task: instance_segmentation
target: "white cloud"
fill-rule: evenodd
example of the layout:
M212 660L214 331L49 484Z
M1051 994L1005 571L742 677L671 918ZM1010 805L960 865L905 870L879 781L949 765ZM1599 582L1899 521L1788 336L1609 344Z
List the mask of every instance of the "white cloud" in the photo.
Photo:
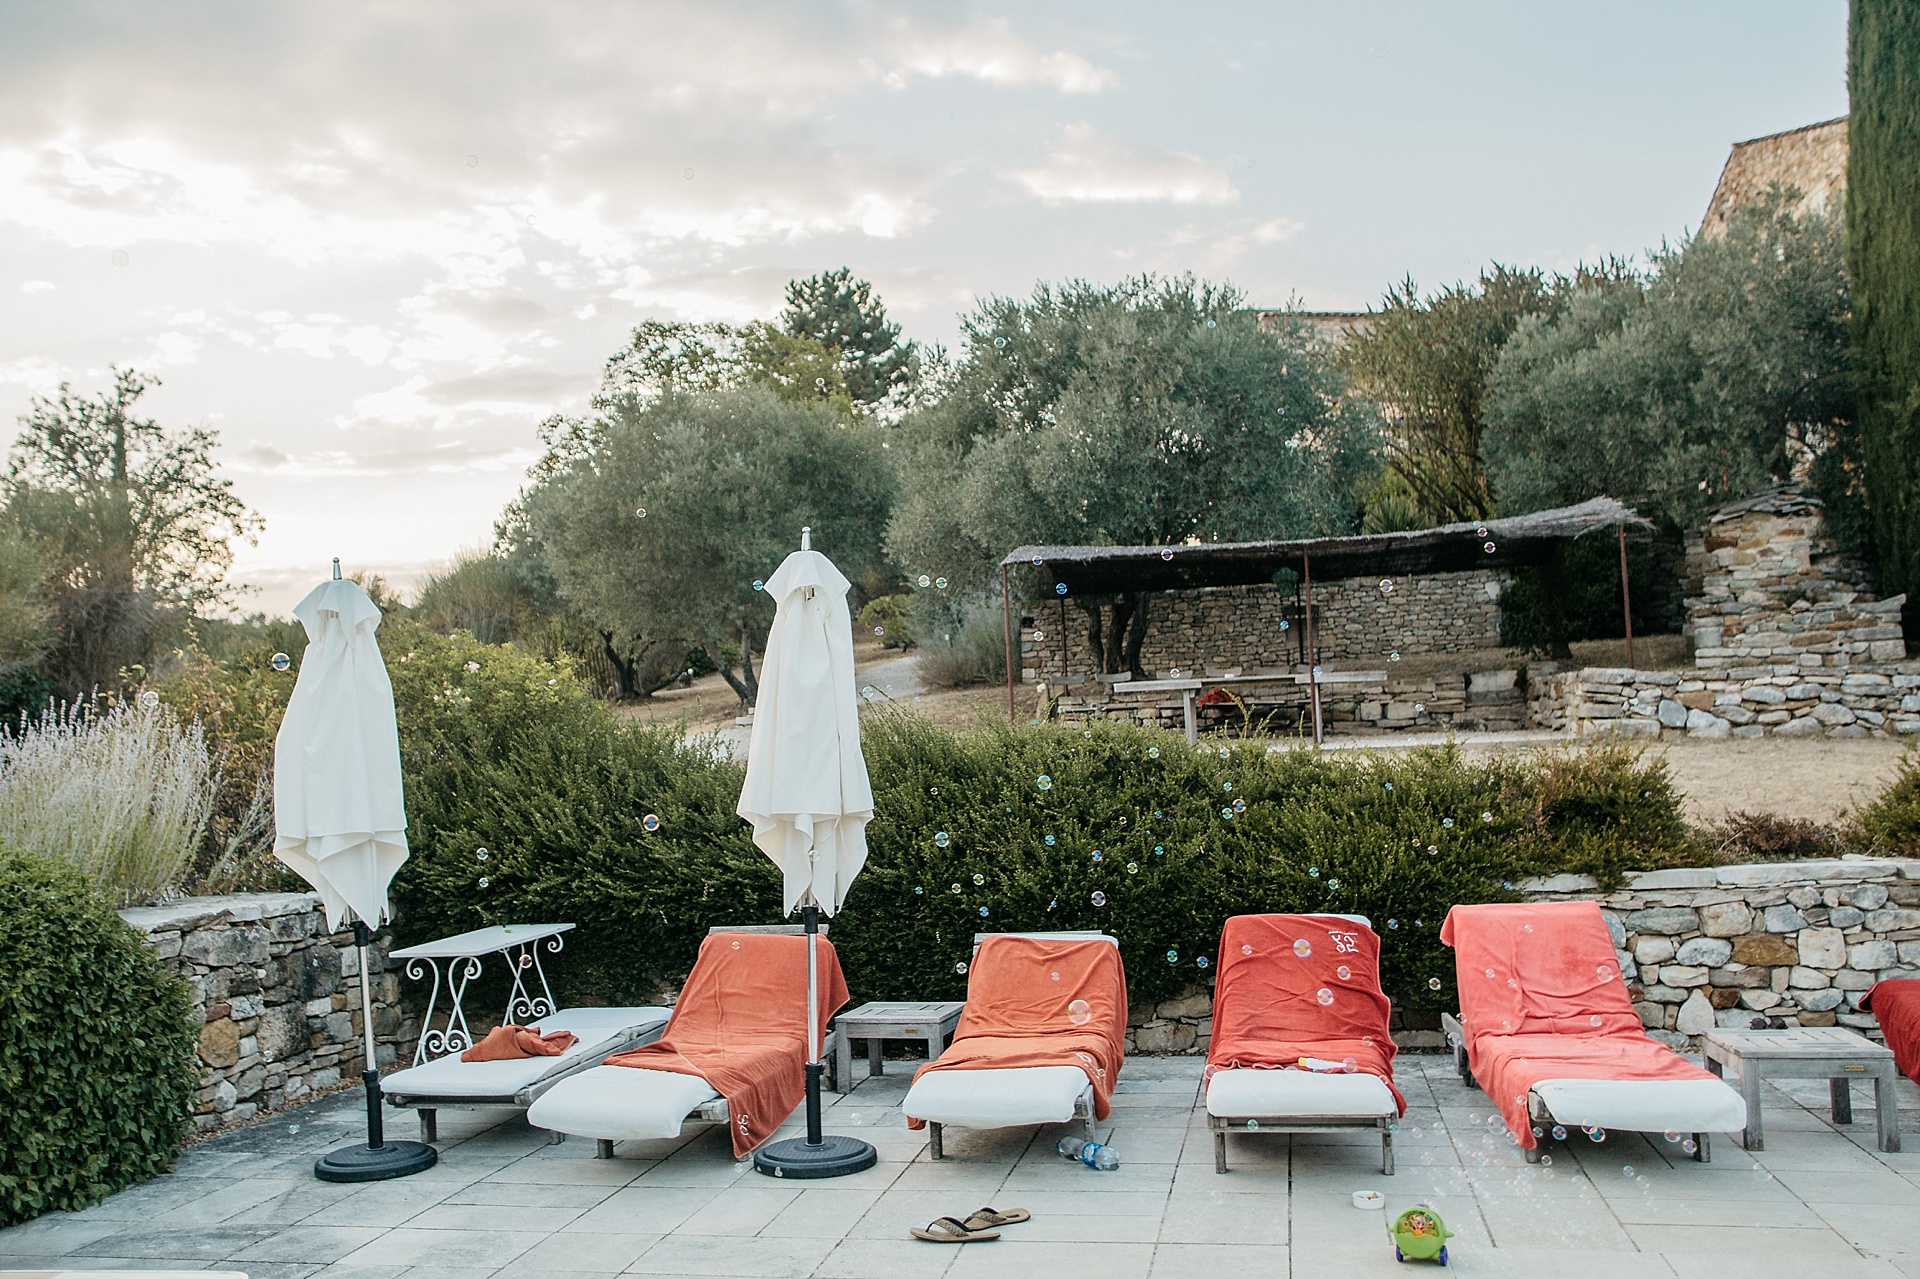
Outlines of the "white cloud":
M1003 174L1046 204L1107 203L1168 203L1188 205L1222 205L1238 200L1239 193L1223 169L1191 154L1163 151L1099 133L1089 123L1067 125L1062 143L1040 166L1012 170Z
M1000 87L1039 85L1067 94L1095 93L1118 85L1118 75L1075 54L1061 51L1043 52L1011 33L1004 19L941 32L920 31L903 22L896 23L891 67L882 76L882 82L892 88L903 88L915 76L937 79L961 75Z

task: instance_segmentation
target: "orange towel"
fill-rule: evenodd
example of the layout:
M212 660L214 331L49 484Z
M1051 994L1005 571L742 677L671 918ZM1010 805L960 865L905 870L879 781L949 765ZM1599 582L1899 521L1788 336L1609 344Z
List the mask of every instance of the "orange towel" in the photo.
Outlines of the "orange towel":
M1463 905L1450 909L1440 939L1456 949L1457 980L1470 1067L1523 1148L1536 1146L1525 1098L1534 1084L1547 1079L1676 1080L1716 1077L1646 1036L1628 995L1614 947L1597 903L1589 902Z
M1889 1049L1894 1053L1898 1070L1920 1084L1920 979L1885 979L1871 987L1859 1004L1860 1010L1872 1012L1877 1018Z
M790 935L736 933L707 936L660 1041L608 1057L603 1064L667 1071L702 1077L728 1101L734 1154L742 1157L773 1133L805 1096L805 1064L811 1055L806 1040L806 938ZM819 1021L823 1031L829 1018L845 1004L849 994L832 944L823 937L817 941Z
M1069 1065L1084 1069L1094 1088L1096 1119L1108 1118L1112 1092L1123 1061L1127 1006L1124 972L1117 946L1108 941L1028 938L995 934L984 939L973 956L966 1002L952 1042L939 1059L919 1068L914 1078L935 1070L998 1069ZM910 1129L925 1126L922 1120L908 1118Z
M520 1059L535 1056L559 1056L577 1043L577 1037L570 1032L558 1031L543 1035L537 1028L508 1024L493 1028L480 1042L461 1053L461 1061L475 1062Z
M1224 926L1218 954L1208 1069L1289 1067L1308 1057L1339 1062L1352 1059L1356 1071L1377 1075L1392 1092L1403 1115L1407 1104L1393 1080L1392 1063L1397 1051L1389 1027L1391 1006L1379 983L1379 937L1365 924L1327 916L1277 914L1230 917Z

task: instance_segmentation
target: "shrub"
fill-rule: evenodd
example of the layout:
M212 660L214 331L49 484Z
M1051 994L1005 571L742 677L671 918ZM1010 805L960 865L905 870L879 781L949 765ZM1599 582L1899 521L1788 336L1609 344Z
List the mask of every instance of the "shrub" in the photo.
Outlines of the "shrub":
M1576 870L1614 881L1626 870L1684 863L1698 855L1663 765L1617 747L1470 762L1448 747L1385 755L1267 751L1259 741L1196 750L1174 735L1119 726L1009 728L954 735L902 712L867 717L864 744L877 800L868 861L832 931L856 998L959 998L974 931L1103 927L1121 938L1133 998L1144 1004L1205 982L1222 921L1230 914L1273 909L1366 913L1387 938L1384 979L1396 1000L1415 1008L1450 1004L1452 964L1436 937L1449 904L1514 898L1513 882L1526 875ZM405 941L516 919L572 919L562 999L628 1002L652 1000L686 973L709 924L767 922L779 913L779 878L734 812L743 770L669 733L622 724L555 667L458 637L422 637L403 662L390 657L399 701L414 855L395 883Z
M875 634L885 647L902 649L912 646L916 641L913 630L909 625L908 608L912 598L904 593L876 596L860 609L857 619L860 634Z
M28 854L0 854L0 1027L0 1201L0 1227L52 1210L71 1211L170 1167L189 1125L196 1078L192 1055L196 1035L185 981L164 972L133 929L116 917L98 891L77 871Z
M932 687L949 689L987 683L997 683L1005 678L1006 642L1004 617L999 605L976 601L951 611L934 624L915 627L919 645L918 670L924 681Z
M183 727L169 708L115 705L102 712L84 705L50 712L0 741L0 845L33 850L83 871L121 902L144 900L178 886L187 875L207 824L213 787L209 754L198 724Z
M1877 797L1852 817L1845 830L1847 839L1864 851L1912 856L1920 852L1920 767L1910 753L1903 760L1895 776Z
M1834 826L1799 817L1741 811L1732 813L1708 831L1723 861L1729 863L1797 860L1838 857L1847 849L1841 831Z

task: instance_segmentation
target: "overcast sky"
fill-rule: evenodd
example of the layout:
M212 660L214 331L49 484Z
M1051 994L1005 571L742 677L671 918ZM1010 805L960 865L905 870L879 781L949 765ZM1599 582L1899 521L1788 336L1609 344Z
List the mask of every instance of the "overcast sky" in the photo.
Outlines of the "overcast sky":
M1405 274L1430 287L1470 275L1489 260L1561 268L1606 252L1636 252L1696 226L1731 142L1844 114L1845 5L1840 1L1525 3L955 4L490 3L4 3L0 29L0 421L63 380L98 390L115 362L162 377L149 403L164 423L215 427L240 493L268 522L235 566L253 607L284 612L334 555L405 584L462 548L483 544L535 453L538 420L582 407L604 361L643 317L742 320L776 311L786 279L845 264L872 281L909 336L948 343L975 300L1065 278L1189 271L1238 283L1258 305L1358 310Z

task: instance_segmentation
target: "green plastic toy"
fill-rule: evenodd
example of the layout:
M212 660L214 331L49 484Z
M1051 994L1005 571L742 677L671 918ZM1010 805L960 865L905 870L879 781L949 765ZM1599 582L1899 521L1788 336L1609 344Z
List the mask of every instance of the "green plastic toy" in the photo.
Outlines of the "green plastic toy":
M1396 1243L1396 1261L1419 1260L1435 1260L1444 1267L1448 1264L1446 1241L1452 1237L1438 1213L1429 1205L1421 1204L1402 1212L1392 1220L1388 1230Z

